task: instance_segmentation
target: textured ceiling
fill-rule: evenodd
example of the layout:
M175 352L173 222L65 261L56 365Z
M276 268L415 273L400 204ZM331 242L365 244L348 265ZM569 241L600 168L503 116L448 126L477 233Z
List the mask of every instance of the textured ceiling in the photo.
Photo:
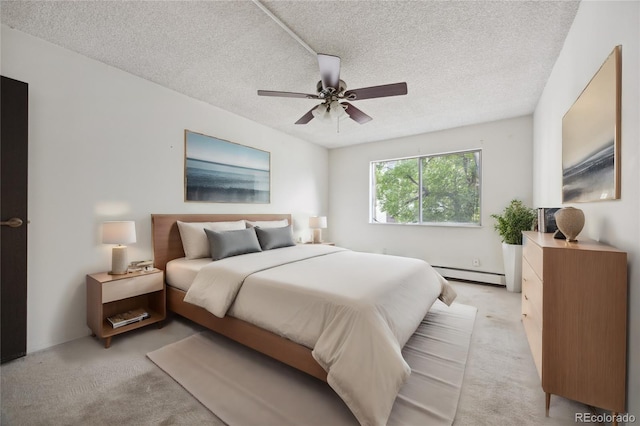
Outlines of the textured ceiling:
M575 1L264 1L264 5L315 51L339 56L342 61L341 77L350 89L406 81L409 95L357 101L353 104L374 118L363 126L351 120L341 121L338 134L336 126L315 120L306 125L294 125L296 120L319 102L314 100L256 96L257 89L314 93L319 76L317 58L296 41L251 1L88 1L54 2L2 1L0 12L4 24L268 126L326 147L337 147L427 132L532 113L565 39L578 7Z

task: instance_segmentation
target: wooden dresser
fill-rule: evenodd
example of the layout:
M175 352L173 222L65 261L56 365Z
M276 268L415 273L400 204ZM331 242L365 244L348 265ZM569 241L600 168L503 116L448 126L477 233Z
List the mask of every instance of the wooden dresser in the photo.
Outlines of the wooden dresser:
M625 412L627 308L627 253L586 238L573 243L553 238L551 233L524 232L522 276L522 319L524 327L546 398L546 414L548 415L551 394L559 395L585 404L619 413Z

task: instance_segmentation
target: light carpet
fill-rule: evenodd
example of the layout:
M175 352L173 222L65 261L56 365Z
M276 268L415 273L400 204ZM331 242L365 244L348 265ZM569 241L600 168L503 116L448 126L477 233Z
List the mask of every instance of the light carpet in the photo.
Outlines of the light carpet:
M230 425L356 425L357 421L346 406L327 384L214 333L202 332L149 353L148 357L223 421ZM476 313L475 307L454 303L450 308L437 300L434 305L404 348L403 355L412 369L412 374L402 388L395 402L388 425L426 424L433 425L451 425L455 417Z

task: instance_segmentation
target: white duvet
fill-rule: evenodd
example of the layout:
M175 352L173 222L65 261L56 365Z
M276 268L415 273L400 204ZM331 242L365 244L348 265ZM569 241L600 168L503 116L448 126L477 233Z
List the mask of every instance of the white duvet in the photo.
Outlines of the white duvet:
M310 348L315 359L328 372L328 383L344 401L362 425L385 425L400 388L410 374L410 368L401 355L401 349L414 332L438 296L449 304L456 295L444 279L426 262L415 259L363 253L322 245L302 245L226 258L203 267L186 294L185 301L202 307L220 318L228 314L259 326Z

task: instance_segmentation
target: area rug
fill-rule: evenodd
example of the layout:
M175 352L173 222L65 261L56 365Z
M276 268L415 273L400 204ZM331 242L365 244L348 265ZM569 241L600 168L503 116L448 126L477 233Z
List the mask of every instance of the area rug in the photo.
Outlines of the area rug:
M230 425L358 425L357 421L346 406L327 384L219 335L209 331L196 334L147 354L149 358L224 422ZM451 425L455 417L476 313L475 307L454 303L449 307L438 300L404 348L403 355L413 371L395 401L388 425Z

